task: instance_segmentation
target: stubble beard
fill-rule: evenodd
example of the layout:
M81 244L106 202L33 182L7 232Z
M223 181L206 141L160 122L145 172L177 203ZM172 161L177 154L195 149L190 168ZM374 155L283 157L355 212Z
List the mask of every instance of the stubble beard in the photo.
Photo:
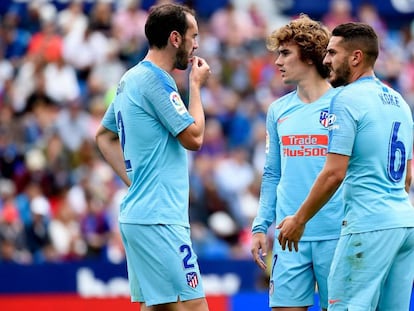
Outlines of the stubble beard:
M334 76L330 78L330 82L333 87L345 86L346 85L350 83L350 77L351 75L350 68L347 63L343 62L342 64L337 70L333 71L331 70L331 74L332 76L332 71L334 74Z
M187 51L183 48L184 44L184 41L183 43L178 49L176 54L175 67L177 69L182 70L186 70L188 66L188 55Z

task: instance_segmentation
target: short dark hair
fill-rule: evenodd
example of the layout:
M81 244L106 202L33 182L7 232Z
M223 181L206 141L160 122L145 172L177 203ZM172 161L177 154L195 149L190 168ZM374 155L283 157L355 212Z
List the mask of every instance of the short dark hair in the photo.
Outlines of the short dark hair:
M348 50L354 50L358 49L362 51L367 56L366 59L368 64L373 66L379 54L379 46L378 37L373 28L369 25L364 23L356 22L350 22L348 23L340 24L334 28L332 32L332 36L343 37L342 41L345 45Z
M158 5L150 8L148 17L145 26L145 34L148 40L149 47L163 48L167 45L168 39L172 31L176 31L184 36L188 28L187 18L187 14L195 15L195 11L183 5L177 4L168 4Z

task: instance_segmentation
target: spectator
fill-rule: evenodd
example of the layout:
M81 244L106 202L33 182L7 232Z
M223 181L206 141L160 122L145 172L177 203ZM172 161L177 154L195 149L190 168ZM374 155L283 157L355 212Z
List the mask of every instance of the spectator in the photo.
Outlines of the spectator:
M13 91L12 96L12 103L14 111L19 113L23 112L26 108L28 99L31 94L40 92L45 93L44 74L44 69L46 64L44 60L41 55L35 54L31 54L22 59L21 66L18 68L16 76L12 84Z
M44 60L48 62L58 60L62 55L62 45L63 43L61 35L58 33L54 14L56 13L51 13L51 16L45 16L42 20L41 28L39 32L35 33L31 38L29 42L27 54L30 55L38 55Z
M73 101L80 97L80 89L77 78L76 73L73 67L66 63L62 55L61 55L54 60L55 61L48 62L44 69L45 89L46 94L56 103L60 106L63 106L65 103Z
M120 54L123 60L125 60L127 67L131 67L144 57L147 49L147 45L144 30L145 22L148 14L145 10L141 8L141 0L124 0L113 16L113 37L119 42L120 48Z
M91 9L89 18L91 30L100 32L108 38L113 36L113 15L112 13L113 9L111 1L105 1L99 0L94 2Z
M120 52L120 48L117 42L113 39L108 42L107 47L106 53L101 61L94 64L92 66L86 82L87 84L88 94L87 94L89 98L98 95L102 95L112 88L117 86L118 82L127 69L127 66L121 60L119 56Z
M386 38L388 34L388 27L386 23L380 16L376 7L373 3L367 2L362 2L357 8L356 16L358 21L365 23L371 26L376 32L380 38ZM388 42L385 40L381 40L381 44Z
M350 0L331 0L329 6L329 11L322 16L322 22L327 26L330 31L336 26L342 23L347 22L354 21L355 19L352 13L352 4Z
M89 104L89 110L88 108L90 115L88 130L89 136L92 140L93 139L100 124L100 120L101 120L106 110L106 106L104 100L103 95L97 95L90 99Z
M198 153L199 154L205 154L209 156L218 158L225 153L227 147L226 146L225 136L224 135L222 125L216 118L210 118L206 121L204 137L204 141L203 145Z
M7 179L1 179L0 182L0 262L13 262L23 264L31 263L32 257L29 251L26 247L26 241L25 237L24 226L20 218L19 212L15 201L16 189L12 181Z
M49 233L52 244L57 253L59 260L66 261L78 260L84 258L87 250L86 244L82 237L79 220L77 216L70 206L63 202L60 207L59 207L55 217L49 222Z
M249 162L249 154L245 148L235 148L229 152L229 156L218 163L214 170L214 180L217 185L220 197L228 204L229 208L228 212L236 222L238 228L243 228L249 223L240 210L242 196L247 190L253 181L255 176L253 168Z
M27 51L28 45L31 38L30 32L26 29L21 27L19 24L20 19L17 13L13 11L9 11L4 17L2 21L2 27L0 31L0 40L5 58L13 65L14 69L18 69L21 64L21 61L25 55Z
M108 214L106 212L105 207L98 198L94 197L92 193L86 192L86 202L87 204L85 214L82 215L80 222L82 236L86 243L87 250L86 251L86 258L99 258L104 259L106 255L106 247L110 239L111 233L111 228Z
M20 131L19 125L15 118L12 108L8 105L0 105L0 172L1 176L10 179L14 179L23 161L23 154L24 150L22 150L21 145L22 140L21 139L22 134Z
M83 0L73 0L69 2L68 6L60 11L57 15L57 25L61 34L65 37L70 34L74 34L76 36L81 35L85 30L88 24L88 18L84 12Z
M233 92L230 88L224 86L218 75L212 74L201 91L204 99L205 114L207 119L208 117L219 119L226 113L226 109L225 104Z
M230 2L224 7L219 9L212 14L210 23L212 34L219 39L222 44L226 47L239 47L244 45L254 38L255 34L253 22L247 12L242 10L239 10Z
M85 140L90 138L88 129L90 121L90 116L88 112L83 108L81 100L78 97L67 102L65 106L60 111L57 117L55 125L58 134L61 138L65 147L71 152L75 153L81 146L84 141Z
M103 62L108 55L109 41L102 31L95 30L90 22L82 33L73 32L69 33L64 37L63 52L64 58L69 65L73 66L77 74L83 96L86 95L85 85L88 79L90 72L95 65Z
M32 214L32 218L30 223L25 226L25 233L27 242L27 246L33 257L33 261L36 263L40 263L50 261L54 261L56 258L56 254L51 241L49 230L49 223L51 215L50 212L50 204L46 197L41 195L33 198L30 202L30 207Z
M41 13L42 5L41 1L36 0L28 2L26 9L19 10L17 7L13 6L12 7L19 16L21 16L20 24L22 28L28 30L31 35L39 32L41 28L42 20L42 15Z
M58 110L57 106L51 98L46 93L44 86L44 77L38 77L37 81L39 84L27 99L24 111L21 112L21 124L24 135L24 143L27 148L33 148L41 146L45 143L46 138L51 132L54 126Z

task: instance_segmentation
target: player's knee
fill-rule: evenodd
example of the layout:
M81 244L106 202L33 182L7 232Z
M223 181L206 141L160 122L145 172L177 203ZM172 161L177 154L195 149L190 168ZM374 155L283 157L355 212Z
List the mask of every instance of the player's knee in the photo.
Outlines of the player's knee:
M209 311L207 302L205 298L198 298L200 299L195 299L181 302L181 303L183 307L182 310L180 307L180 310L185 311Z

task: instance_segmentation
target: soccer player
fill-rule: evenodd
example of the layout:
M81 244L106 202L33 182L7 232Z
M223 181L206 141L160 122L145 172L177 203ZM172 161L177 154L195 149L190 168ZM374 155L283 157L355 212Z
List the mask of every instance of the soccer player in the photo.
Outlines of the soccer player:
M104 157L122 179L130 187L120 206L119 223L122 237L125 248L132 301L141 302L141 310L153 310L206 311L208 310L196 255L193 250L190 239L188 207L189 185L187 150L198 150L202 145L205 122L200 93L200 89L210 74L209 65L202 59L193 54L198 47L197 39L198 27L193 11L184 6L176 4L166 4L151 8L145 26L145 32L149 45L149 51L142 61L125 73L119 82L116 97L108 109L97 132L96 142ZM187 110L178 92L177 86L171 74L174 69L185 70L190 62L191 70L189 77L189 106Z
M279 224L280 233L278 238L282 249L297 250L301 248L299 240L308 222L313 217L324 211L325 207L321 209L342 183L345 212L341 234L334 257L328 281L329 310L351 310L356 311L379 310L409 310L409 306L414 276L414 209L409 200L408 193L411 180L411 166L413 142L413 122L410 108L400 94L375 78L374 65L379 53L378 38L371 26L361 23L345 23L334 28L328 47L324 63L329 66L331 71L330 80L333 86L345 85L332 102L329 120L329 128L330 132L327 161L306 199L295 214L288 217Z
M338 91L327 82L329 71L323 62L330 35L326 27L303 14L298 18L276 30L268 38L267 43L268 49L277 53L275 64L279 70L284 83L294 86L295 90L273 102L267 112L266 162L262 179L259 210L252 227L253 236L251 249L254 260L263 269L267 269L263 257L267 255L266 233L273 222L279 223L284 217L293 213L304 199L326 160L328 137L328 108L333 97ZM283 252L278 243L274 243L270 284L269 303L273 310L305 311L314 303L315 285L317 284L322 308L326 310L328 304L327 287L327 279L331 262L339 236L343 212L341 208L342 203L339 193L330 202L325 210L308 225L302 241L300 253Z

